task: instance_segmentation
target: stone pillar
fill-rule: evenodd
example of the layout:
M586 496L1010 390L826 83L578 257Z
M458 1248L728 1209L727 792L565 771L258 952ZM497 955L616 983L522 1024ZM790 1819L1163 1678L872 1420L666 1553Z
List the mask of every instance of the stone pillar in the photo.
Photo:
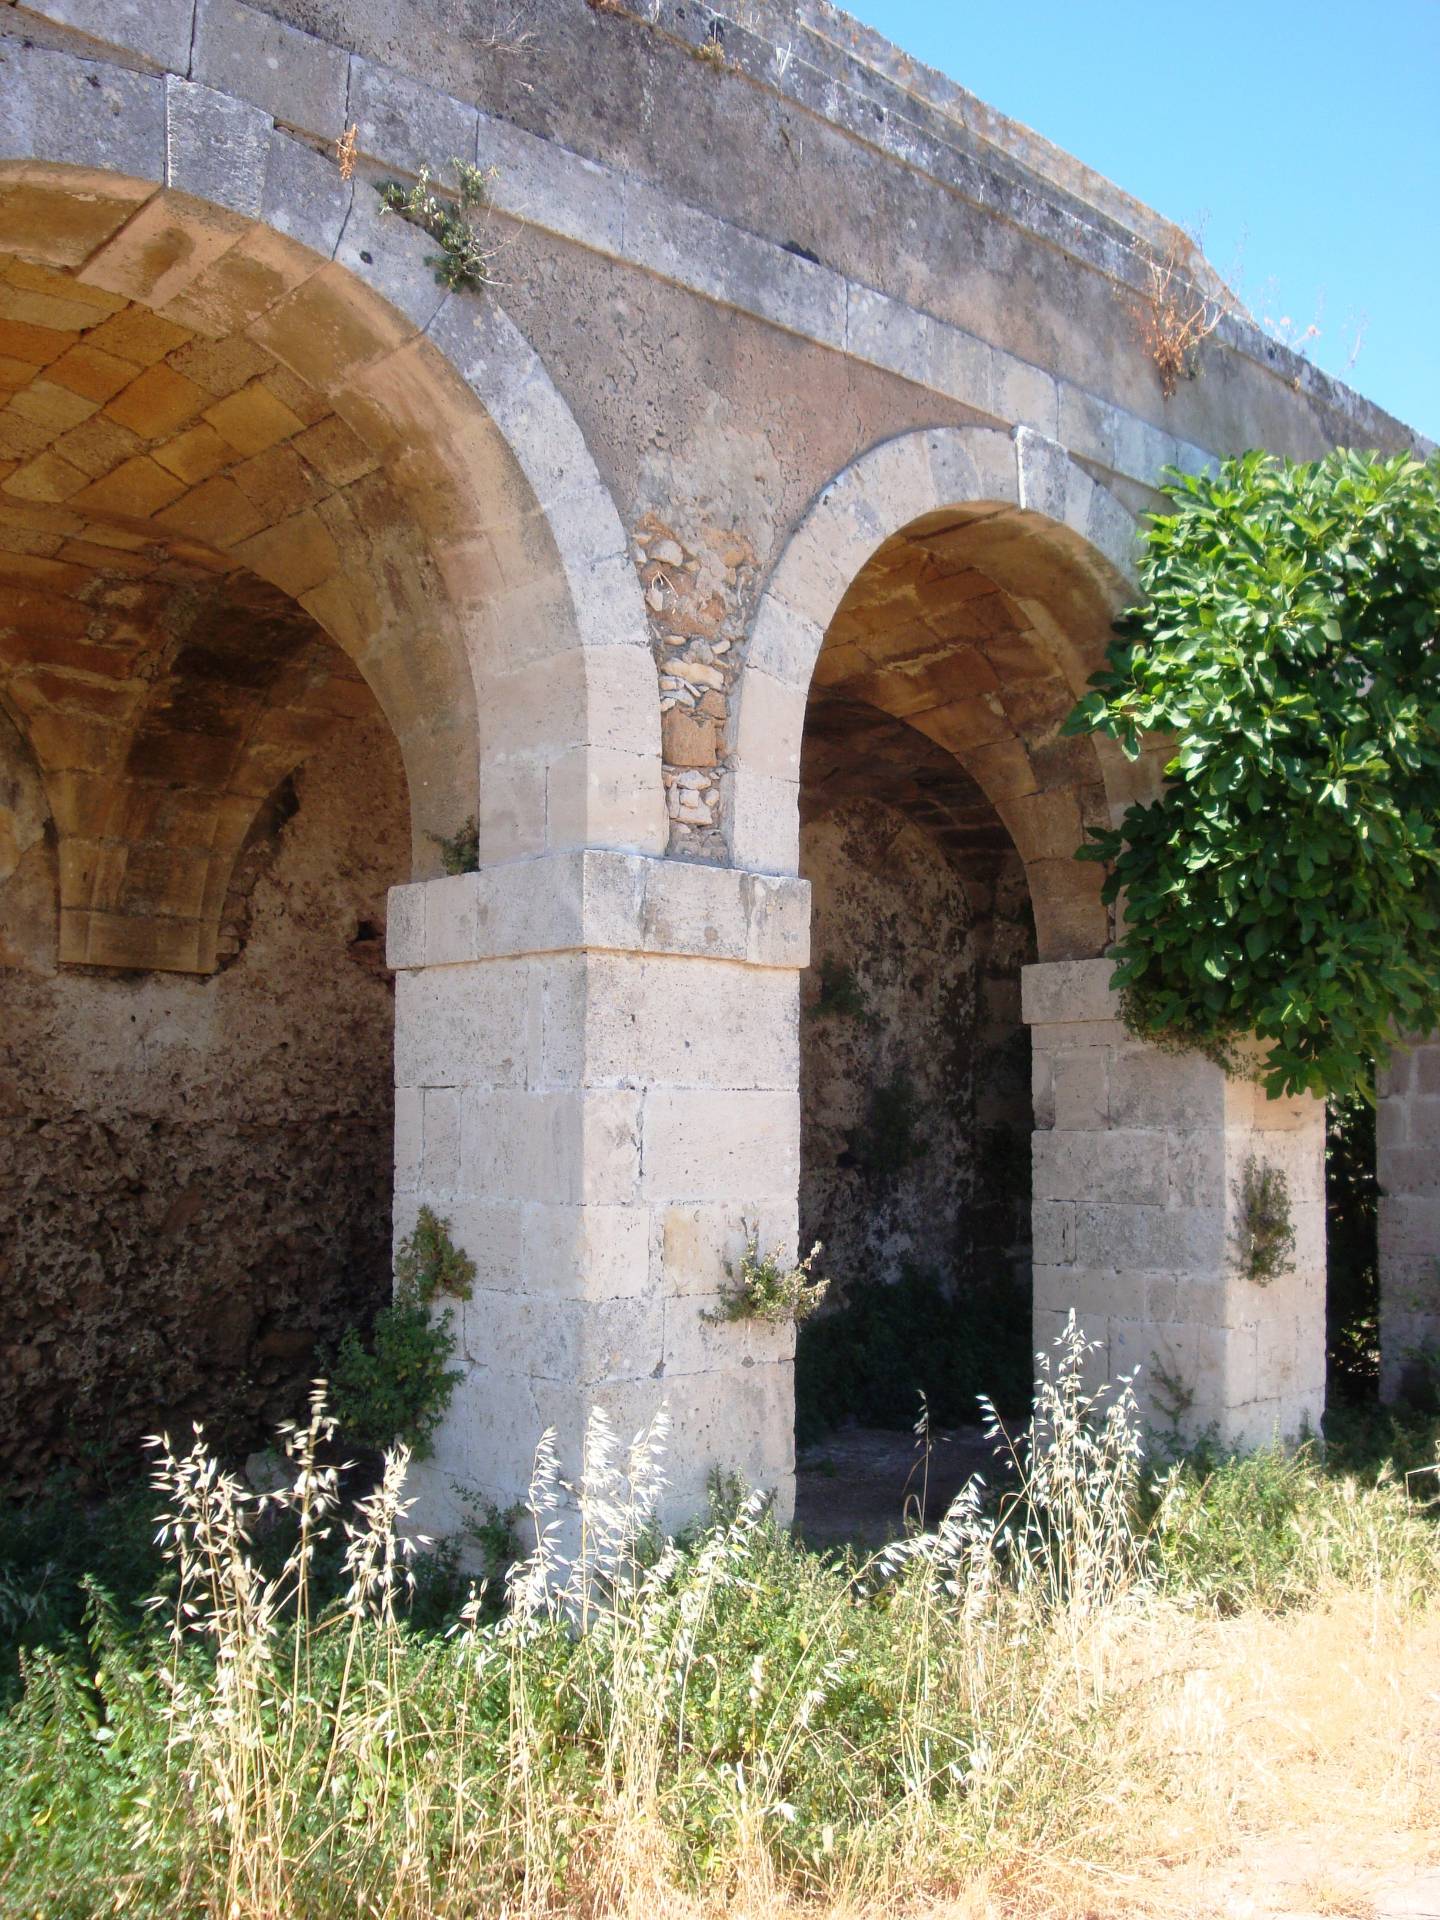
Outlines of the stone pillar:
M1325 1382L1324 1109L1312 1096L1270 1102L1257 1082L1225 1073L1195 1053L1168 1053L1134 1039L1119 1022L1109 959L1031 965L1023 973L1023 1011L1032 1033L1035 1119L1033 1199L1036 1345L1049 1345L1072 1306L1086 1334L1100 1343L1096 1376L1141 1371L1136 1390L1153 1430L1178 1429L1191 1440L1211 1431L1223 1447L1246 1448L1320 1427ZM1285 1173L1296 1240L1292 1271L1261 1285L1241 1270L1239 1188L1251 1158Z
M1390 1067L1377 1075L1378 1248L1380 1301L1381 1395L1387 1401L1434 1391L1440 1366L1440 1038L1396 1049Z
M793 1329L707 1321L750 1232L791 1259L797 1234L799 973L808 960L809 887L806 882L590 849L397 888L390 895L389 955L396 977L396 1234L406 1233L424 1202L451 1221L452 1236L479 1267L472 1300L454 1306L463 1374L431 1461L414 1472L421 1532L448 1533L462 1520L466 1495L505 1506L523 1497L541 1432L556 1428L564 1473L575 1474L588 1410L604 1406L626 1442L665 1404L673 1425L665 1522L674 1526L703 1507L708 1473L718 1467L775 1492L785 1514L793 1502Z

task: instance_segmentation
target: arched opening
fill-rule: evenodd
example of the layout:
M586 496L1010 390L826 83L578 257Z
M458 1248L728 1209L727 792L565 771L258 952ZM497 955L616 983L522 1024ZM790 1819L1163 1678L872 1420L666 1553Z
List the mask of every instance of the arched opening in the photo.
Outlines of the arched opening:
M115 1459L133 1465L140 1436L161 1423L201 1419L222 1446L252 1446L303 1405L306 1380L347 1323L365 1324L389 1288L394 991L383 961L387 890L410 873L409 803L400 751L375 699L353 665L298 605L244 569L132 539L107 547L112 528L89 525L43 593L23 584L43 515L0 510L0 889L0 1023L5 1033L6 1179L0 1205L7 1297L5 1405L0 1440L10 1488L37 1484L61 1467L89 1473Z
M379 1303L389 1283L393 1151L393 986L384 966L388 888L440 872L437 842L475 820L485 861L596 843L643 850L664 837L654 670L618 523L565 407L503 313L436 286L423 235L379 216L370 191L277 132L263 158L265 222L107 173L28 163L0 165L0 1013L7 1039L5 1129L15 1174L0 1205L0 1254L15 1312L3 1340L17 1388L4 1413L8 1484L35 1482L57 1464L129 1455L143 1432L194 1415L238 1445L298 1411L317 1350Z
M1111 819L1107 768L1093 741L1062 738L1061 727L1102 652L1124 587L1116 570L1064 521L1025 505L1025 448L998 434L923 435L875 450L828 489L778 567L755 636L760 671L806 684L803 703L761 682L768 729L742 709L737 738L771 754L741 773L766 777L773 806L783 765L776 716L804 714L795 757L799 870L812 884L812 964L802 992L800 1242L823 1241L833 1298L800 1334L796 1360L801 1526L878 1533L894 1525L913 1460L909 1433L925 1401L933 1429L954 1431L930 1461L931 1500L944 1500L980 1461L976 1396L1017 1412L1028 1399L1041 1267L1047 1308L1072 1281L1052 1272L1053 1248L1032 1246L1031 1133L1054 1119L1047 1057L1033 1060L1021 1009L1021 969L1031 962L1085 960L1103 953L1111 932L1098 868L1074 861L1088 828ZM944 497L959 478L980 493L983 476L991 498ZM1086 479L1073 503L1083 523L1095 493ZM838 1469L854 1496L838 1502L828 1477Z

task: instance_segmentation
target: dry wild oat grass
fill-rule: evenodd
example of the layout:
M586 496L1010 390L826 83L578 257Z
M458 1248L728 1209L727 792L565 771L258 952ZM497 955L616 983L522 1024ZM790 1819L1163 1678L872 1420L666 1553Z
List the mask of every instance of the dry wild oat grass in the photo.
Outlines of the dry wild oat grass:
M178 1582L163 1670L113 1638L78 1676L56 1659L33 1664L27 1700L0 1742L0 1913L75 1913L96 1855L72 1850L87 1819L103 1827L103 1881L89 1910L175 1920L476 1920L477 1916L776 1920L1099 1920L1363 1911L1377 1874L1440 1846L1440 1635L1435 1534L1392 1479L1366 1491L1275 1458L1295 1515L1282 1560L1241 1561L1242 1585L1191 1577L1202 1548L1226 1570L1214 1527L1235 1511L1171 1477L1148 1532L1134 1519L1143 1458L1130 1386L1101 1400L1083 1390L1088 1346L1073 1323L1042 1365L1034 1422L1013 1444L1011 1489L997 1501L968 1488L934 1532L900 1539L862 1568L835 1569L789 1545L748 1498L685 1547L655 1540L651 1523L663 1484L663 1420L625 1447L596 1419L579 1487L567 1492L549 1439L538 1450L527 1551L499 1619L472 1603L444 1638L412 1634L404 1622L404 1456L348 1523L324 1458L324 1408L291 1435L293 1547L281 1573L264 1575L249 1546L262 1504L197 1445L184 1456L162 1447L157 1473ZM308 1572L328 1533L344 1528L344 1592L328 1609L313 1602ZM93 1771L96 1686L120 1769Z

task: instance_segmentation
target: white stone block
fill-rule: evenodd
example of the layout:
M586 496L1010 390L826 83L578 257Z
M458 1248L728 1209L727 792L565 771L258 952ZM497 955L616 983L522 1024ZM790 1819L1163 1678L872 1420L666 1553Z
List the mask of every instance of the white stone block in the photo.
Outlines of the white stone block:
M644 1095L643 1185L646 1195L660 1201L739 1200L742 1206L789 1198L795 1192L799 1160L799 1091L699 1091L656 1088Z

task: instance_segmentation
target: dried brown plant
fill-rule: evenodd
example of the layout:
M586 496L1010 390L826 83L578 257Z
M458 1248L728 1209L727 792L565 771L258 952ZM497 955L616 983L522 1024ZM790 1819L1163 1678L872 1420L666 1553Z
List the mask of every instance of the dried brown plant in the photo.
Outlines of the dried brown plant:
M1148 241L1137 241L1136 251L1145 271L1145 285L1138 289L1126 289L1121 298L1141 345L1156 367L1164 397L1173 398L1181 378L1194 378L1199 345L1214 332L1231 308L1224 296L1202 292L1191 276L1191 264L1197 250L1182 228L1171 227L1162 248Z
M355 171L358 131L358 124L351 122L336 142L336 155L342 180L351 181Z

